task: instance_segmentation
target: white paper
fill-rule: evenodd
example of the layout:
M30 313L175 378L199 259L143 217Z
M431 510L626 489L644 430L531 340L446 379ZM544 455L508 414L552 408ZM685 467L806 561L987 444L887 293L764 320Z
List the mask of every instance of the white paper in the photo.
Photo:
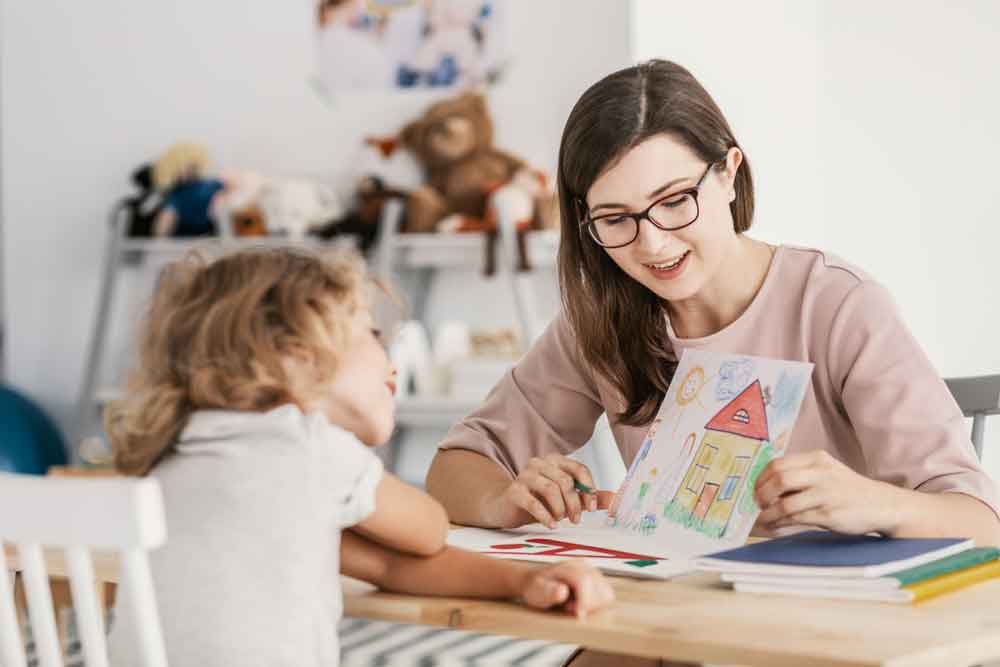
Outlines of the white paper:
M572 558L582 558L608 574L639 578L664 579L693 571L693 562L674 558L659 550L652 549L648 540L620 533L608 527L606 512L583 512L580 524L573 524L567 519L558 523L554 530L537 523L510 530L493 530L477 528L459 528L449 532L448 543L453 546L501 558L539 562L556 562ZM638 564L637 561L657 560L656 565ZM551 556L545 552L559 551Z

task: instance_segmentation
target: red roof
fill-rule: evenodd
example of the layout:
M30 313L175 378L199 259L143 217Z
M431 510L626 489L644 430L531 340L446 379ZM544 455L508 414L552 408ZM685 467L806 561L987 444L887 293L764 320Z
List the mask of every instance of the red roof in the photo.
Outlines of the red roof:
M756 380L714 416L708 423L706 429L738 435L761 441L769 440L766 410L759 380Z

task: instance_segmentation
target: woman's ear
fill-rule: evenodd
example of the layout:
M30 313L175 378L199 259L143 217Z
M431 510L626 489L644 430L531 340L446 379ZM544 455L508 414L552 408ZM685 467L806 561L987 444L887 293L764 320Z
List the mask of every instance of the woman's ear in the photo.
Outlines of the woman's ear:
M725 164L723 171L727 186L732 188L734 183L737 172L743 161L743 154L739 147L731 147L728 151L724 160Z

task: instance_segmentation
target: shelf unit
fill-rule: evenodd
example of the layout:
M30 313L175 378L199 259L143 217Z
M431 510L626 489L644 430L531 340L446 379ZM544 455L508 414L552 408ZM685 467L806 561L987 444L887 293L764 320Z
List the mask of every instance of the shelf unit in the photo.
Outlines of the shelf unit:
M130 239L123 236L125 220L112 220L104 253L104 265L96 313L78 400L73 441L77 447L85 438L100 435L100 407L124 394L121 386L101 384L99 378L108 360L107 342L125 259L140 253L146 258L176 259L195 248L218 252L250 247L287 245L293 241L280 237L256 237L250 238L210 237L194 239ZM377 274L411 288L411 316L422 320L435 271L482 266L485 239L479 234L438 235L400 233L399 226L403 211L401 202L389 201L383 209L379 242L370 261ZM393 470L398 461L401 444L408 428L445 429L473 410L482 401L451 398L400 396L397 405L397 431L384 454L387 466ZM532 287L527 277L514 271L516 240L511 236L501 235L499 246L498 279L509 281L520 330L526 343L530 343L540 332ZM532 265L539 267L554 266L558 241L558 231L529 232L527 246ZM295 245L319 248L331 247L331 243L315 239L294 240ZM406 281L399 280L406 273Z

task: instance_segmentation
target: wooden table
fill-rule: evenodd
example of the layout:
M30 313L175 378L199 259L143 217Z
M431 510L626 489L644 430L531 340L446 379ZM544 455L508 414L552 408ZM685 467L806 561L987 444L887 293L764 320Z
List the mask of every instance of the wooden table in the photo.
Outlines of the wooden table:
M914 605L818 600L734 593L722 587L715 575L696 574L665 582L610 578L618 598L614 606L580 622L563 614L532 611L513 603L447 598L422 597L379 592L364 582L343 578L345 615L405 623L430 625L579 644L607 652L665 658L678 661L797 667L821 666L956 667L1000 660L1000 579ZM98 554L93 558L97 579L112 582L118 580L115 557ZM66 573L60 554L46 554L51 577Z

